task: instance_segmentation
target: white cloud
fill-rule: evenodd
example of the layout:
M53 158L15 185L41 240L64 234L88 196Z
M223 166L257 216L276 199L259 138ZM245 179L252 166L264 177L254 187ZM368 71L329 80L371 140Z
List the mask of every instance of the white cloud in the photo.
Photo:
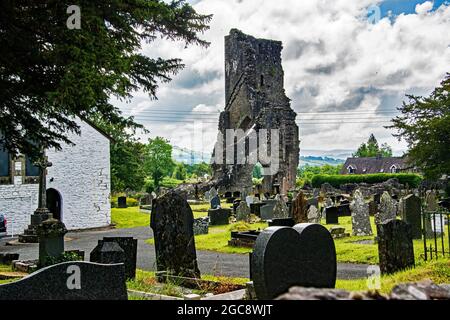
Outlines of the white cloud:
M180 57L186 65L186 69L169 84L162 84L156 101L145 100L141 93L132 104L138 120L140 115L152 109L169 108L173 111L180 110L186 112L177 116L183 121L195 119L195 113L207 113L211 110L224 109L224 37L232 27L257 37L281 40L284 46L283 63L287 95L292 99L292 106L297 113L325 111L340 113L335 115L319 114L307 116L328 124L313 125L300 123L301 149L354 149L373 132L381 142L390 142L399 153L406 147L405 143L398 143L389 130L382 128L389 123L372 122L372 118L387 121L395 114L383 112L398 107L406 94L429 94L449 71L450 53L450 34L448 30L450 18L450 6L444 6L432 12L433 3L428 1L416 7L416 14L402 14L392 20L387 17L372 25L367 20L367 8L382 1L366 0L355 1L345 0L326 1L318 0L285 0L281 1L265 0L202 0L195 3L196 11L214 14L210 30L203 35L212 45L206 49L193 46L186 49L182 43L159 41L144 47L144 52L149 55L167 58ZM188 148L187 132L193 128L191 123L152 123L147 123L153 135L171 136L174 144ZM204 123L210 141L216 136L217 124ZM348 118L370 119L365 123L353 123L338 124L334 122L352 122ZM183 135L173 136L174 129L183 131ZM206 144L212 149L213 141Z
M432 1L427 1L421 4L417 4L415 8L415 12L420 15L425 14L429 12L433 9L433 5L434 5Z

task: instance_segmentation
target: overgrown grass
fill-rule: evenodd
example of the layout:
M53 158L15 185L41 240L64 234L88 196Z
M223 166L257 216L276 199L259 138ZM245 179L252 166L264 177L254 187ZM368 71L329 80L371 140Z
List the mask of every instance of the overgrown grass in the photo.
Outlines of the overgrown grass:
M8 265L1 265L0 263L0 272L12 272L12 266ZM12 282L19 280L19 278L14 279L0 280L0 285Z
M444 260L439 260L431 262L426 262L420 261L417 263L415 268L404 270L391 275L382 275L380 281L381 288L379 291L383 293L390 293L393 287L401 283L416 282L428 279L438 284L450 283L450 260L446 259ZM357 279L355 280L336 280L336 288L343 289L350 291L368 291L367 279Z
M149 226L150 222L150 215L147 213L142 213L139 211L139 207L131 207L123 209L113 208L111 209L111 213L112 223L116 224L116 228L134 228L138 227Z
M207 293L202 290L190 290L182 287L176 283L172 282L166 283L158 283L155 276L155 272L151 271L146 271L138 269L136 271L136 279L127 281L127 288L138 291L151 293L169 296L178 297L183 297L184 294L191 293L196 293L201 295ZM244 278L239 278L227 277L208 275L202 275L201 279L204 280L219 282L223 284L238 285L244 285L250 279Z

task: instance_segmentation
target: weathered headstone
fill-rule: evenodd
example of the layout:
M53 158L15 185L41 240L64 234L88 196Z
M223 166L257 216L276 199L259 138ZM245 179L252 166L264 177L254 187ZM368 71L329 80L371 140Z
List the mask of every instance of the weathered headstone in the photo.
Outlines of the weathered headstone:
M320 219L321 219L320 213L316 206L311 205L308 210L307 215L309 224L310 223L320 223Z
M231 209L223 208L220 208L216 209L209 209L208 212L208 216L210 221L210 225L212 226L225 225L229 224L229 218L231 215L232 210Z
M208 234L209 232L209 218L207 217L202 217L204 218L200 218L194 219L193 228L194 235L201 235Z
M257 238L251 260L252 278L257 297L261 300L268 300L288 291L290 287L295 286L322 288L334 288L336 279L336 253L333 239L327 229L318 224L297 224L294 228L284 227L270 227L264 230Z
M386 223L391 220L395 220L396 218L397 209L395 200L392 199L388 192L385 191L382 195L381 198L377 215L375 215L375 223L378 224L382 224Z
M373 234L370 222L369 204L365 202L364 198L359 189L354 192L353 200L350 205L351 210L352 222L352 234L355 236L369 236Z
M37 226L36 232L39 240L39 262L40 266L46 266L50 263L52 259L56 259L60 257L64 252L64 235L68 232L64 224L59 220L51 218L44 221L44 222Z
M255 202L255 200L253 196L252 196L247 196L245 200L248 206L251 207L249 206Z
M127 279L134 279L136 275L137 250L138 244L138 240L131 237L104 237L103 240L99 240L99 245L101 241L106 242L114 242L118 244L124 252L125 258L124 264L125 262L125 271Z
M434 232L435 214L434 214L438 209L438 203L436 197L436 192L433 190L429 190L426 192L425 201L425 206L424 210L425 224L426 238L430 238L434 237Z
M413 239L422 239L422 225L421 206L421 202L420 198L412 194L401 199L401 207L399 204L401 219L411 225L411 230Z
M333 206L331 207L329 207L325 208L325 212L326 224L337 224L339 223L338 216L338 208Z
M379 264L382 273L389 274L412 267L414 267L414 254L412 237L411 226L406 222L399 220L391 220L386 223L377 225L377 233L379 257Z
M67 262L54 265L41 269L22 279L11 283L0 285L0 300L127 300L127 292L124 264L114 264L104 265L79 261L81 262Z
M304 223L308 222L307 209L307 201L305 197L303 192L298 192L297 197L293 200L292 209L292 214L295 222L298 223Z
M267 199L269 200L264 200L263 202L265 205L260 208L261 217L260 217L262 221L272 220L274 217L273 213L275 205L276 205L277 201L278 200L271 199Z
M163 196L158 198L153 203L150 225L154 233L157 269L159 271L165 271L176 276L199 278L201 273L198 268L193 230L193 213L187 201L180 195L174 191L170 191Z
M280 219L289 218L289 210L285 202L280 195L277 195L275 198L276 202L273 211L273 219Z
M118 208L127 208L127 197L123 196L119 197L118 198Z
M239 221L250 221L250 209L245 201L241 201L239 205L236 210L236 220Z

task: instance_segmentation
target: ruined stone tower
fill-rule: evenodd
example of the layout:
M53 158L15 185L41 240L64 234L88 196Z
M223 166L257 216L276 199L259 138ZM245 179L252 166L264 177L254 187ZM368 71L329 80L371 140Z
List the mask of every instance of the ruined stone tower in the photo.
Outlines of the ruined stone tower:
M225 39L225 87L226 103L225 110L220 114L219 129L219 136L213 158L220 160L213 163L214 177L221 192L232 191L251 192L252 186L252 173L255 163L243 163L236 159L239 153L236 146L239 140L246 139L245 146L245 156L249 159L249 145L248 136L250 132L262 133L261 129L269 130L268 141L273 141L271 134L271 129L278 129L279 149L279 170L274 174L264 176L263 189L268 192L272 191L275 183L291 188L295 186L296 174L299 161L299 131L295 121L296 113L290 108L290 99L285 95L284 84L284 74L281 62L282 43L278 41L259 39L247 35L233 28ZM234 162L226 161L226 153L218 155L217 148L222 143L223 149L232 144L235 148ZM226 129L240 129L245 133L243 138L226 139ZM262 140L258 135L258 150ZM268 163L260 162L265 169Z

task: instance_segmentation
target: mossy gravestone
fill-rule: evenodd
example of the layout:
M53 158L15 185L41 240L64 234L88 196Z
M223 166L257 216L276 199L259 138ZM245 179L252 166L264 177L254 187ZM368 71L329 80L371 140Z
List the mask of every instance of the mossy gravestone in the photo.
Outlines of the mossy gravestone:
M384 224L377 225L377 233L379 257L379 263L382 274L390 274L410 267L414 267L414 255L412 235L411 226L406 222L399 220L392 220Z
M195 244L193 229L193 213L187 201L179 194L174 191L171 191L153 201L150 226L153 230L155 242L157 271L165 271L176 276L199 278L200 274L197 263Z
M336 279L337 266L334 242L328 230L320 224L298 224L293 227L270 227L261 232L256 241L251 260L251 271L257 298L264 300L272 299L288 291L290 287L295 286L322 288L334 288Z
M64 253L64 235L68 232L65 226L61 221L52 218L45 220L42 224L38 225L36 230L39 241L39 266L45 266L52 263L52 260L57 259Z

